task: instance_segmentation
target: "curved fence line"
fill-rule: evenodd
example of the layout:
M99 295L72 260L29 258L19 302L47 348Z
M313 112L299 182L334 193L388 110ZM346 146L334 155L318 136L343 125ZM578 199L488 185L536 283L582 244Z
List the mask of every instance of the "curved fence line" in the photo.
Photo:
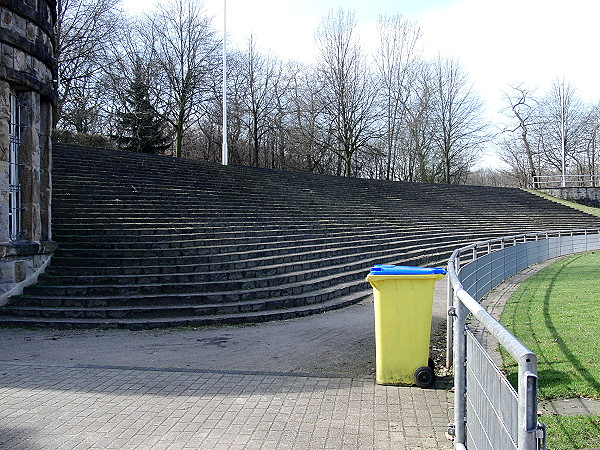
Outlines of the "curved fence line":
M596 187L600 185L600 175L590 174L566 174L564 175L537 175L531 178L530 185L536 188L546 188L569 187Z
M454 422L448 429L454 436L456 448L523 449L545 448L545 428L537 422L537 357L531 352L478 303L488 292L505 280L531 265L553 258L587 251L600 249L600 229L578 229L566 231L548 231L511 236L474 243L456 250L448 261L448 324L447 365L454 364ZM468 317L476 320L517 361L519 369L517 391L513 388L503 373L473 334Z

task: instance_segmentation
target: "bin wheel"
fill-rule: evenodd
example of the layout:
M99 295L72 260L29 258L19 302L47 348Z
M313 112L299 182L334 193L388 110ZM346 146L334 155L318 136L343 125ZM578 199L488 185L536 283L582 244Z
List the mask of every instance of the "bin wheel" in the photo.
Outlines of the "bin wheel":
M432 368L427 366L423 366L416 369L414 373L414 380L416 385L421 388L431 388L435 383L435 374Z

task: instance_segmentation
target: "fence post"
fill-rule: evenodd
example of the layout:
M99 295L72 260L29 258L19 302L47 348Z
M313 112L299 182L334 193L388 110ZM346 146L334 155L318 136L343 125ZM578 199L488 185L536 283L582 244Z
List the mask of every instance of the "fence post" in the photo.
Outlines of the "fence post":
M537 360L536 354L530 353L522 356L518 362L519 370L518 399L519 424L518 437L518 449L537 449L537 437L536 435L537 427Z
M455 445L458 444L466 445L466 318L469 312L455 293L454 296L455 319L454 328L454 388L455 390L454 405Z
M562 249L563 248L562 243L562 237L560 229L558 232L559 254L559 256L563 256Z
M446 369L451 369L453 362L453 322L454 318L451 312L451 309L454 305L454 292L451 279L447 276L447 294L446 337Z

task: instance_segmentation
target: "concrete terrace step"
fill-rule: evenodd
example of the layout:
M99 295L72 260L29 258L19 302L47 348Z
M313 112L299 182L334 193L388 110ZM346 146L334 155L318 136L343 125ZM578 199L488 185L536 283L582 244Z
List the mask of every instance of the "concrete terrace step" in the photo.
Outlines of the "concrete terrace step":
M213 314L171 317L139 317L127 319L85 318L78 317L58 318L48 318L36 316L30 316L4 315L0 316L0 325L6 326L29 327L68 328L84 329L89 328L124 328L134 330L173 327L192 327L225 324L240 324L292 319L298 317L302 317L313 314L317 314L347 306L358 302L370 296L370 291L362 291L338 296L332 299L319 301L301 306L287 306L283 308L272 309L261 311L243 310L237 313L221 313L217 312ZM320 299L317 294L313 299Z
M162 326L238 323L296 317L346 305L364 298L372 292L364 279L372 264L443 265L454 248L475 240L533 230L597 226L597 219L515 189L385 182L231 166L115 151L56 145L54 149L53 238L60 243L47 273L21 296L13 297L0 311L0 323L23 326L152 328Z
M121 236L126 235L152 236L160 234L168 234L172 235L196 233L212 234L220 238L225 234L244 233L245 236L262 235L266 233L297 232L329 233L353 230L384 230L394 228L400 230L404 228L428 228L434 230L460 227L470 228L495 224L502 224L506 226L534 228L539 229L539 222L532 222L531 217L527 215L522 216L515 214L509 220L499 219L492 221L488 218L482 217L475 217L470 220L453 220L438 216L435 222L416 218L412 220L404 218L398 220L390 219L363 219L354 222L346 221L342 218L320 218L312 221L308 218L298 218L272 223L268 221L259 221L251 220L235 222L228 222L224 220L215 220L211 222L189 222L183 223L179 220L157 221L141 220L117 223L73 223L56 225L56 234L68 237L79 237L108 235ZM558 214L546 217L548 220L568 218ZM152 222L154 226L148 225Z
M257 298L241 291L216 292L203 294L173 293L166 295L151 293L117 297L109 295L84 296L80 295L60 296L51 297L45 296L24 296L18 305L7 305L15 313L22 310L27 310L32 307L48 308L79 308L84 309L93 308L121 308L142 307L169 308L175 306L189 307L193 306L200 307L207 306L213 308L222 304L227 304L229 309L233 304L242 305L259 305L266 302L274 306L278 300L284 302L279 306L287 304L305 304L322 301L357 291L368 291L368 284L363 279L359 280L341 282L336 285L328 285L313 290L309 293L303 292L299 289L294 290L290 288L287 292L274 297L264 296Z
M48 308L80 308L119 307L138 305L150 306L156 308L158 315L161 308L168 306L183 304L189 307L191 301L195 305L212 305L211 308L222 303L242 302L242 306L246 307L256 301L259 305L263 300L254 295L248 297L248 292L242 291L231 291L227 292L217 292L200 295L184 293L176 293L162 294L152 293L127 296L76 296L72 295L55 297L30 295L18 297L18 305L10 305L9 310L11 315L21 315L30 313L31 307ZM276 307L278 299L283 299L285 305L291 301L296 303L303 302L311 303L334 297L340 293L339 289L343 288L343 294L366 289L366 295L370 294L370 288L364 280L364 270L358 268L353 273L349 271L339 278L337 283L331 283L332 278L322 277L317 284L312 283L313 287L317 286L320 289L304 292L301 283L285 286L285 291L276 291L277 297L269 299L265 295L265 300L270 307ZM409 259L397 261L404 264L436 263L445 261L450 253L442 252L433 254L417 259ZM273 293L265 289L262 291ZM260 307L255 305L254 309Z
M318 274L313 270L307 270L271 275L267 277L243 278L232 279L225 276L220 279L206 275L207 280L198 279L194 275L162 277L158 276L109 278L98 280L86 280L64 280L66 283L54 284L58 279L37 287L31 287L26 290L26 296L44 295L50 297L67 296L71 295L104 296L108 295L126 297L133 295L139 295L150 294L155 295L190 294L197 295L205 293L212 296L223 294L226 298L232 291L244 295L250 290L255 298L263 298L263 290L267 291L275 288L286 290L290 289L299 292L300 285L307 285L311 289L323 282L327 284L336 285L343 280L354 281L362 281L365 275L364 264L353 264L344 266L332 266L319 269ZM78 281L78 283L67 284L68 281Z
M128 302L131 298L138 304L144 299L152 299L153 305L159 308L166 304L171 304L175 299L202 304L219 302L257 300L282 297L290 294L310 297L315 289L324 289L344 285L368 287L364 281L365 273L364 266L369 267L374 264L374 260L366 260L361 264L356 264L344 267L331 267L327 269L320 269L317 278L308 271L265 278L211 281L202 284L194 283L178 283L170 285L166 283L119 285L77 286L45 286L44 290L39 291L35 287L27 289L27 295L17 297L13 303L17 307L25 306L46 305L54 299L67 298L71 302L80 301L75 305L82 307L90 301L95 305L100 301L112 298L119 302ZM433 250L426 255L421 252L405 253L404 258L389 262L414 265L426 264L448 259L453 247L449 245L444 248Z
M192 239L182 240L176 239L144 242L139 240L131 242L108 242L100 241L72 242L63 244L56 256L66 257L96 256L105 252L116 254L126 251L131 256L135 256L137 252L145 252L152 251L162 257L169 256L166 252L183 250L195 254L199 252L206 254L221 254L260 251L284 251L292 253L304 248L308 248L314 251L318 249L340 249L349 245L353 247L375 245L406 245L416 241L423 243L430 241L438 243L440 239L451 238L458 238L462 236L472 237L477 234L474 230L458 233L452 233L436 230L435 234L424 230L417 229L408 233L391 230L382 234L381 230L367 234L359 233L345 233L340 235L306 236L293 236L279 235L280 240L259 238L251 239ZM479 234L489 234L490 230L479 231Z
M344 254L324 259L317 259L313 258L300 261L289 261L284 257L280 257L255 261L240 261L235 263L225 264L206 263L202 264L184 264L185 261L178 260L177 264L169 265L163 260L156 260L152 266L150 261L143 261L138 259L127 262L120 260L115 260L119 265L96 264L93 275L90 275L90 268L81 265L86 260L60 260L55 258L48 272L57 283L62 283L62 274L72 274L65 276L67 280L76 280L80 283L85 283L85 279L103 278L108 283L116 277L124 281L138 276L152 278L156 275L163 276L168 281L170 276L181 275L189 281L236 280L249 278L268 277L311 269L320 271L330 266L341 267L343 271L348 264L361 265L366 268L375 263L390 262L397 262L397 251L391 255L387 255L388 260L384 261L372 258L383 258L383 256L368 253L366 258L361 260ZM447 245L458 245L472 241L466 236L457 241L452 241ZM425 246L415 247L415 251L419 252L431 247ZM399 249L401 255L407 255L409 248ZM72 264L62 266L61 263Z
M115 266L129 269L133 267L140 268L158 266L177 266L181 264L198 267L203 266L204 271L233 271L259 268L264 266L271 267L277 265L292 268L299 264L309 264L312 269L316 271L330 264L345 265L355 262L366 264L366 268L377 262L374 258L388 262L406 255L418 254L447 246L454 247L473 241L469 237L475 238L479 235L472 235L450 239L445 241L423 242L411 245L409 241L403 245L382 249L363 249L350 247L351 251L332 250L319 253L308 251L292 254L288 253L245 259L236 253L229 254L229 259L222 255L216 255L220 260L212 259L208 256L195 256L184 258L161 258L157 257L149 258L64 258L58 261L60 265L65 266L82 267Z
M124 247L99 245L98 247L83 247L61 248L57 255L68 258L85 256L92 258L106 258L126 256L133 258L143 258L156 256L161 258L194 256L201 254L227 258L258 258L270 255L277 256L283 254L293 255L297 253L304 253L308 251L314 254L332 251L345 253L362 250L397 248L416 242L423 244L430 242L436 243L448 238L452 238L460 236L441 233L424 233L411 236L403 236L399 237L386 235L375 237L364 237L356 236L350 239L340 240L322 240L314 239L252 244L218 245L199 243L187 243L192 245L183 245L171 246L154 244L142 246L128 246ZM468 236L473 236L474 232L469 232Z
M352 237L297 240L270 242L231 244L219 245L218 240L207 242L201 241L202 246L195 242L169 242L141 244L139 242L121 247L117 244L98 243L97 247L79 245L60 249L55 253L55 260L57 264L66 259L73 261L73 265L86 265L82 260L88 260L95 265L100 264L105 265L116 259L136 265L140 263L147 265L154 259L163 261L163 266L174 260L177 264L193 261L198 263L211 264L249 259L263 260L288 254L290 262L304 259L304 255L321 258L342 254L348 255L358 252L369 252L408 247L416 243L422 246L447 241L451 242L484 238L501 234L502 228L489 228L457 233L450 233L445 231L416 233L408 235L385 234L376 237L359 235Z
M320 211L306 210L299 212L288 210L277 210L273 208L253 213L245 212L236 206L235 210L225 210L219 211L216 207L210 212L205 211L200 207L193 208L190 212L184 211L174 211L167 205L163 205L155 211L143 210L135 212L129 212L116 209L112 211L98 211L92 214L83 213L78 211L60 217L59 223L64 227L80 222L90 227L96 225L131 223L135 224L150 219L157 223L167 223L172 224L175 219L178 224L188 224L219 223L223 224L251 222L260 223L266 221L271 224L310 221L317 217L322 222L334 221L350 224L366 224L371 223L375 220L389 220L402 223L414 223L419 216L412 218L410 214L418 213L422 217L427 217L428 210L424 208L419 208L415 211L405 208L395 214L391 210L386 214L372 214L363 207L351 213L336 212L329 209ZM446 214L436 212L436 216L442 219L450 219L453 215L450 211ZM469 219L465 217L456 217L456 222L468 223L473 220L476 216ZM497 215L512 211L499 208L492 214ZM480 220L485 220L488 214L480 214ZM522 215L523 220L528 216ZM69 210L76 210L75 206ZM426 219L421 221L427 223Z
M457 221L465 222L476 217L487 218L491 216L502 217L507 220L503 213L519 213L513 209L498 205L493 210L465 216L462 210L458 216L451 211L440 212L433 208L420 207L406 204L396 208L388 208L385 212L377 211L359 204L353 206L347 205L351 210L341 211L333 207L295 209L283 206L270 205L265 207L261 206L254 206L252 210L246 205L234 204L230 205L192 204L183 208L164 201L151 205L141 205L137 208L121 209L118 204L94 206L90 205L87 209L79 208L76 202L66 207L63 213L58 207L56 212L62 214L58 218L66 222L77 220L95 222L110 222L114 219L125 218L129 219L144 218L162 219L167 218L174 218L185 221L187 217L191 218L195 221L199 219L209 221L228 219L234 221L258 219L264 218L271 219L285 218L308 219L318 217L321 221L332 220L355 222L362 222L366 219L386 219L394 221L408 222L427 217L432 214L441 218L449 218L454 216ZM558 211L539 209L540 214L558 214L566 217L573 216L570 211ZM83 198L81 202L89 202ZM413 217L416 212L417 216Z
M212 227L206 225L186 226L176 223L161 227L153 226L146 222L137 226L132 227L122 226L101 226L89 227L82 225L65 228L57 228L55 232L57 238L61 237L65 239L78 238L78 240L87 239L91 237L101 239L105 237L120 239L124 237L142 238L150 236L161 236L168 235L176 237L183 234L200 233L209 238L218 239L222 237L246 237L263 236L271 234L277 235L295 233L327 234L338 231L345 231L356 227L334 223L328 224L298 224L294 226L270 226L266 225L258 227L252 224L221 226L216 225Z
M237 236L226 228L218 234L216 229L209 233L200 232L170 233L159 235L136 236L135 239L127 239L121 236L89 236L73 235L69 237L69 241L62 243L61 248L65 249L78 248L144 248L150 245L162 246L162 248L170 248L185 247L203 244L207 246L217 246L256 245L267 244L283 246L293 245L299 241L329 243L346 241L353 238L364 239L374 239L381 238L382 229L365 228L361 229L357 227L348 230L318 230L313 228L305 230L294 230L284 234L281 229L266 230L250 235ZM389 229L384 231L387 236L408 237L420 234L423 230L417 228L413 229L407 227L406 229Z

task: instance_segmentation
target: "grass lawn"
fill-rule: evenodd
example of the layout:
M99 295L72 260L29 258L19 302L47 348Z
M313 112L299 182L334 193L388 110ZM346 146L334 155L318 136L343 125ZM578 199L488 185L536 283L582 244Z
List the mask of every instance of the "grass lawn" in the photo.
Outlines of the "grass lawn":
M600 399L600 360L598 348L600 333L600 252L592 252L584 254L573 255L544 268L520 286L507 302L500 321L520 340L538 356L539 399L550 399L572 397L583 397ZM541 420L548 425L549 448L564 449L600 447L600 416L544 416ZM504 365L513 379L517 369L516 364L506 356Z
M532 193L541 197L558 203L563 204L587 213L593 215L600 217L600 208L592 207L583 205L551 196L543 192L529 189L524 189L528 192Z
M540 417L540 422L546 423L548 436L547 441L547 449L552 450L582 449L591 448L598 448L600 445L600 416L562 416L544 415Z

